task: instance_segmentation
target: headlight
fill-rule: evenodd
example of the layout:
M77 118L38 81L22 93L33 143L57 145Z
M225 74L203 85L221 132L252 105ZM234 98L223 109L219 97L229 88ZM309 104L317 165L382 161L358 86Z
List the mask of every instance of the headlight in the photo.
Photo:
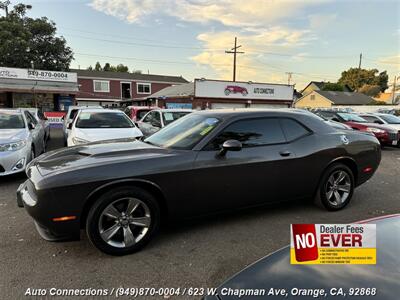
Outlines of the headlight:
M75 137L74 138L73 136L72 141L74 144L75 145L77 145L89 143L90 142L86 140L81 138Z
M385 131L380 129L371 127L367 127L366 130L366 131L374 133L385 133Z
M22 141L17 141L12 143L2 144L0 144L0 152L12 151L16 151L21 149L26 146L26 141L24 140L20 140Z

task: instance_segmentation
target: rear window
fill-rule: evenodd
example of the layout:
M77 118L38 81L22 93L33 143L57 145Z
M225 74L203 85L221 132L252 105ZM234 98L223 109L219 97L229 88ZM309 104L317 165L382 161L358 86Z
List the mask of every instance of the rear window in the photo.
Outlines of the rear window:
M287 141L292 141L297 139L310 133L307 129L296 121L289 119L281 119L282 128L283 128Z
M164 125L167 125L184 116L190 113L188 112L165 112L162 114L163 116Z
M130 120L124 113L120 112L113 113L97 112L84 112L84 111L80 113L76 122L76 127L79 128L130 128L134 127L133 123Z

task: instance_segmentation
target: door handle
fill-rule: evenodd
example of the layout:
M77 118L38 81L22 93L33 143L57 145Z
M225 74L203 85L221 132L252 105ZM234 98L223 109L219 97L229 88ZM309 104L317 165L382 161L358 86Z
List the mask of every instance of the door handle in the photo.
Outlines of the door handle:
M291 152L287 150L283 150L285 151L280 151L279 153L281 156L286 157L291 155Z

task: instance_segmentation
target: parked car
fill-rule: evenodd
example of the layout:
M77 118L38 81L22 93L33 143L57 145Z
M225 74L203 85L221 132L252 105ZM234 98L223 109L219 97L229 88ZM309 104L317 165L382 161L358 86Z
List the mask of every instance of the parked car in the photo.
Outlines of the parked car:
M28 108L25 110L27 110L35 117L39 124L43 127L45 134L45 138L46 144L49 139L50 141L50 124L45 116L42 111L37 108Z
M27 171L29 178L17 191L18 206L24 206L35 221L39 233L47 240L80 239L80 228L85 228L90 241L100 250L113 255L123 255L137 251L150 241L159 228L161 219L175 219L186 218L275 202L313 198L320 206L333 211L342 209L350 202L355 188L370 179L379 166L381 155L379 142L374 136L357 131L340 131L333 128L314 115L293 110L259 110L238 109L196 111L174 122L143 141L122 140L91 144L53 151L32 162Z
M383 146L386 145L397 146L400 138L399 136L399 132L388 126L378 124L369 122L363 118L353 113L348 113L340 112L325 110L319 110L315 112L315 113L330 120L347 124L347 125L356 130L364 131L368 132L373 133Z
M384 109L378 109L378 111L376 112L380 113L391 114L396 116L400 116L400 108L386 108Z
M359 114L360 116L369 122L372 123L380 124L385 125L394 129L400 131L400 117L390 114L375 113L373 114Z
M135 138L142 137L142 133L135 125L122 111L109 109L100 109L89 109L79 110L73 121L69 124L68 128L70 131L68 135L67 144L69 147L98 141L126 138Z
M145 137L148 137L160 130L162 128L184 116L194 111L191 110L182 109L159 109L157 110L153 110L147 113L141 120L136 123L140 129Z
M308 297L290 294L293 289L319 290L324 289L328 295L320 297L326 299L338 299L344 295L333 295L341 288L348 296L350 289L353 289L353 296L362 299L376 298L382 300L398 300L400 276L399 274L400 256L394 254L399 252L399 240L400 214L396 214L363 221L358 223L376 224L377 248L377 265L350 264L344 265L290 265L290 246L281 249L247 267L222 284L216 291L215 295L207 296L204 300L224 300L239 299L233 295L227 295L227 291L243 290L252 291L276 289L285 289L289 295L288 299L294 299L299 297L303 299L310 299L321 298L310 295ZM283 299L283 296L274 294L267 297L269 299ZM263 297L247 294L246 299L260 299Z
M239 93L245 96L248 94L248 90L246 88L239 86L230 85L226 87L224 91L225 95L230 95L231 93L235 94Z
M67 141L69 133L69 129L68 128L70 123L71 123L78 112L79 110L90 109L102 109L102 107L100 106L92 106L88 107L82 106L69 106L68 110L64 118L63 127L63 131L64 145L67 146Z
M148 106L127 106L124 110L125 114L134 122L136 122L140 120L150 111L155 109L159 109L158 107Z
M28 162L45 151L45 132L36 119L30 112L24 109L0 109L0 176L8 175L24 171Z

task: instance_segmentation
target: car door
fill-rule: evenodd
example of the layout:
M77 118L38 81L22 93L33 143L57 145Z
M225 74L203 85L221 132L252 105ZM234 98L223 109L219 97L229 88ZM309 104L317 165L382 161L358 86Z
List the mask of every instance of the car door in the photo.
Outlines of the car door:
M30 131L32 138L33 143L35 147L35 154L36 156L43 152L44 152L44 131L42 127L38 122L35 117L31 115L28 111L25 111L25 116L27 120L28 124L33 124L33 128Z
M151 111L143 118L144 119L138 123L139 127L145 137L151 136L153 134L158 131L161 127L161 120L160 113L157 111Z
M196 194L200 200L199 211L203 209L217 211L237 207L257 205L263 203L279 201L286 197L291 187L287 185L291 175L290 165L294 155L290 145L287 141L278 118L257 118L236 121L225 128L198 154L194 166L196 170ZM222 157L217 156L224 141L234 139L242 143L242 151L228 152Z

